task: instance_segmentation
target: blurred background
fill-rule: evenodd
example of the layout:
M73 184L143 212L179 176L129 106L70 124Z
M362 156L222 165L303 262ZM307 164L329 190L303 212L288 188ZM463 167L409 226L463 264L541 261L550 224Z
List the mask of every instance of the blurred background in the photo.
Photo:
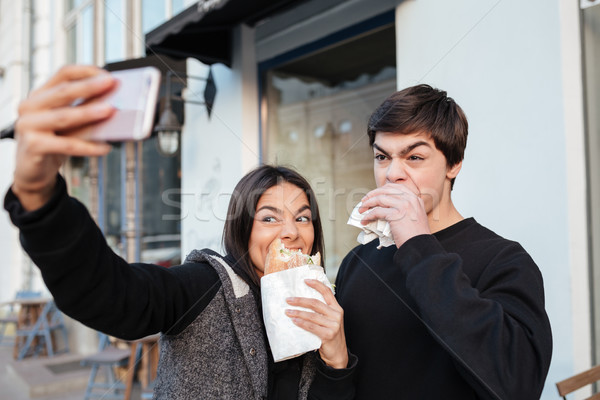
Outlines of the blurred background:
M328 275L334 280L340 261L356 243L357 230L345 224L355 203L374 186L366 123L371 112L392 92L422 82L447 91L468 115L470 131L463 168L456 181L452 197L464 217L472 216L499 234L520 242L538 263L545 281L547 308L553 328L554 353L543 399L558 399L554 383L600 362L600 325L600 206L600 1L596 0L256 0L0 0L0 129L9 126L16 119L18 103L65 63L95 64L111 70L152 65L164 73L155 121L161 128L144 142L119 144L104 158L71 158L63 168L71 193L87 205L115 251L130 261L154 262L169 268L194 248L221 248L221 233L232 188L245 173L262 162L292 166L308 177L317 194L324 224ZM45 290L37 269L20 249L18 235L5 214L0 220L0 301L12 299L18 290ZM86 354L97 349L97 334L67 319L71 351ZM0 143L0 189L4 192L12 181L14 143L6 139Z

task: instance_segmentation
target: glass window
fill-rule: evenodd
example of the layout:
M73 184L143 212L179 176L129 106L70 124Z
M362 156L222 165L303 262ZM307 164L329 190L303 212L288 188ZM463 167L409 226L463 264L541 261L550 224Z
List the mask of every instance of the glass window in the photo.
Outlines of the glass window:
M180 151L170 157L161 155L158 150L156 135L142 142L140 197L141 223L141 261L154 263L167 267L181 263L180 235L181 229L181 167Z
M185 7L184 0L172 0L172 16L176 15L177 14L182 11Z
M70 0L67 4L68 11L65 16L66 46L66 59L68 63L94 64L95 43L94 38L94 2L91 0ZM96 187L92 187L90 183L92 180L90 175L97 175L97 170L91 171L92 167L88 158L72 157L67 161L65 168L65 177L68 182L68 186L73 196L77 198L85 204L89 206L93 195L92 190L96 190Z
M90 159L86 157L71 157L67 166L66 167L67 172L65 177L70 194L85 204L90 204L90 191L91 187L90 170Z
M94 37L94 9L93 2L87 1L87 5L81 2L81 7L73 11L67 13L65 17L66 22L65 26L66 36L66 58L68 63L92 64L95 62L94 57L95 44Z
M119 61L125 59L125 36L126 17L124 4L124 0L105 0L105 22L104 20L105 28L105 63Z
M308 54L268 70L262 78L265 88L267 119L263 123L263 153L266 162L293 166L309 180L318 199L325 236L326 254L326 266L329 277L333 278L342 259L356 244L357 231L347 226L347 220L354 205L370 190L374 188L372 151L369 147L366 126L368 118L374 109L396 89L395 48L395 28L390 25L345 41L341 44L330 46L323 50Z
M193 2L181 0L143 0L142 11L142 27L144 34L152 30L170 18L176 15L182 11Z
M94 50L95 46L94 39L94 18L93 5L89 5L82 10L81 17L81 40L79 44L77 62L84 64L94 64Z
M67 0L67 10L69 11L77 7L82 4L84 0Z
M103 160L104 194L103 205L104 220L103 223L104 233L108 243L115 252L125 258L124 248L123 223L122 219L123 213L124 203L122 187L123 177L121 166L121 162L123 157L123 147L120 143L115 143L110 153L105 156Z
M148 32L160 25L167 17L166 0L142 0L142 28L144 33Z
M67 43L66 50L67 54L66 55L66 60L68 64L76 63L77 59L77 35L76 26L74 25L67 29L66 34L67 38L66 39Z

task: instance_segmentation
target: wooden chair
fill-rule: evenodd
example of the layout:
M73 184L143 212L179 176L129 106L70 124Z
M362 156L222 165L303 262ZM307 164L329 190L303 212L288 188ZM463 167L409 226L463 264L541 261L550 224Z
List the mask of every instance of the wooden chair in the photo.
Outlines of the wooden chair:
M17 314L13 311L15 310L11 308L11 309L7 311L7 314L0 317L0 346L14 346L14 335L7 334L8 329L12 326L16 328L18 320Z
M15 338L14 334L9 334L7 333L11 325L15 331L18 321L18 315L13 305L9 305L2 316L0 316L0 346L14 346L14 342Z
M585 386L590 385L600 380L600 365L598 365L578 374L556 383L559 394L561 396L566 400L566 395L571 393ZM585 399L586 400L600 400L600 392Z
M128 365L131 350L127 349L118 348L112 343L107 335L100 333L99 347L98 352L89 356L82 360L81 365L90 365L92 368L84 396L84 400L88 400L93 398L110 399L125 399L125 395L126 387L124 382L118 378L115 372L115 367L124 367ZM97 381L99 371L104 371L105 381Z
M58 332L62 333L63 338L63 348L61 352L69 352L68 337L65 323L62 314L58 309L54 301L50 300L44 306L40 314L33 324L18 327L16 332L17 338L23 338L23 343L19 345L17 360L20 360L29 355L36 355L43 351L50 357L54 356L57 351L54 346L53 332Z
M160 337L160 333L150 335L131 342L132 349L126 386L127 387L125 400L129 400L133 384L134 374L135 370L139 367L139 371L138 375L141 386L141 399L152 399L153 395L154 385L157 374L157 370L159 359L159 351L158 344Z
M4 313L0 317L0 346L14 346L15 340L15 334L6 334L11 326L16 333L18 321L18 316L17 307L13 304L9 304ZM41 297L41 292L27 291L23 290L16 293L15 299Z

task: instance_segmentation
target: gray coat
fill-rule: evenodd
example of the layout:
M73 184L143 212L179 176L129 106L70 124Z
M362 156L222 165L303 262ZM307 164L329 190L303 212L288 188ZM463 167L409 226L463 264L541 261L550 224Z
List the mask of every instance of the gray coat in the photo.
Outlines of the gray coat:
M180 333L175 335L162 335L160 342L160 358L155 388L154 399L184 400L193 399L267 399L268 363L267 345L260 313L250 288L222 258L200 251L195 250L186 257L186 262L206 263L212 266L219 275L222 285L210 303L191 324ZM298 399L306 399L315 370L314 356L310 354L305 356Z

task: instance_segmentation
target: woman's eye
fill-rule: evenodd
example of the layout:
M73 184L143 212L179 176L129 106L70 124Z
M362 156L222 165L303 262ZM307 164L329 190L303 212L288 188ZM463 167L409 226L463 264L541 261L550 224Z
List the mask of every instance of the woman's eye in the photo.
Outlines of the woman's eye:
M265 216L267 217L263 217L262 220L264 222L275 222L277 221L275 217L271 216Z
M301 216L297 218L297 221L300 222L310 222L311 220L312 219L308 216Z

